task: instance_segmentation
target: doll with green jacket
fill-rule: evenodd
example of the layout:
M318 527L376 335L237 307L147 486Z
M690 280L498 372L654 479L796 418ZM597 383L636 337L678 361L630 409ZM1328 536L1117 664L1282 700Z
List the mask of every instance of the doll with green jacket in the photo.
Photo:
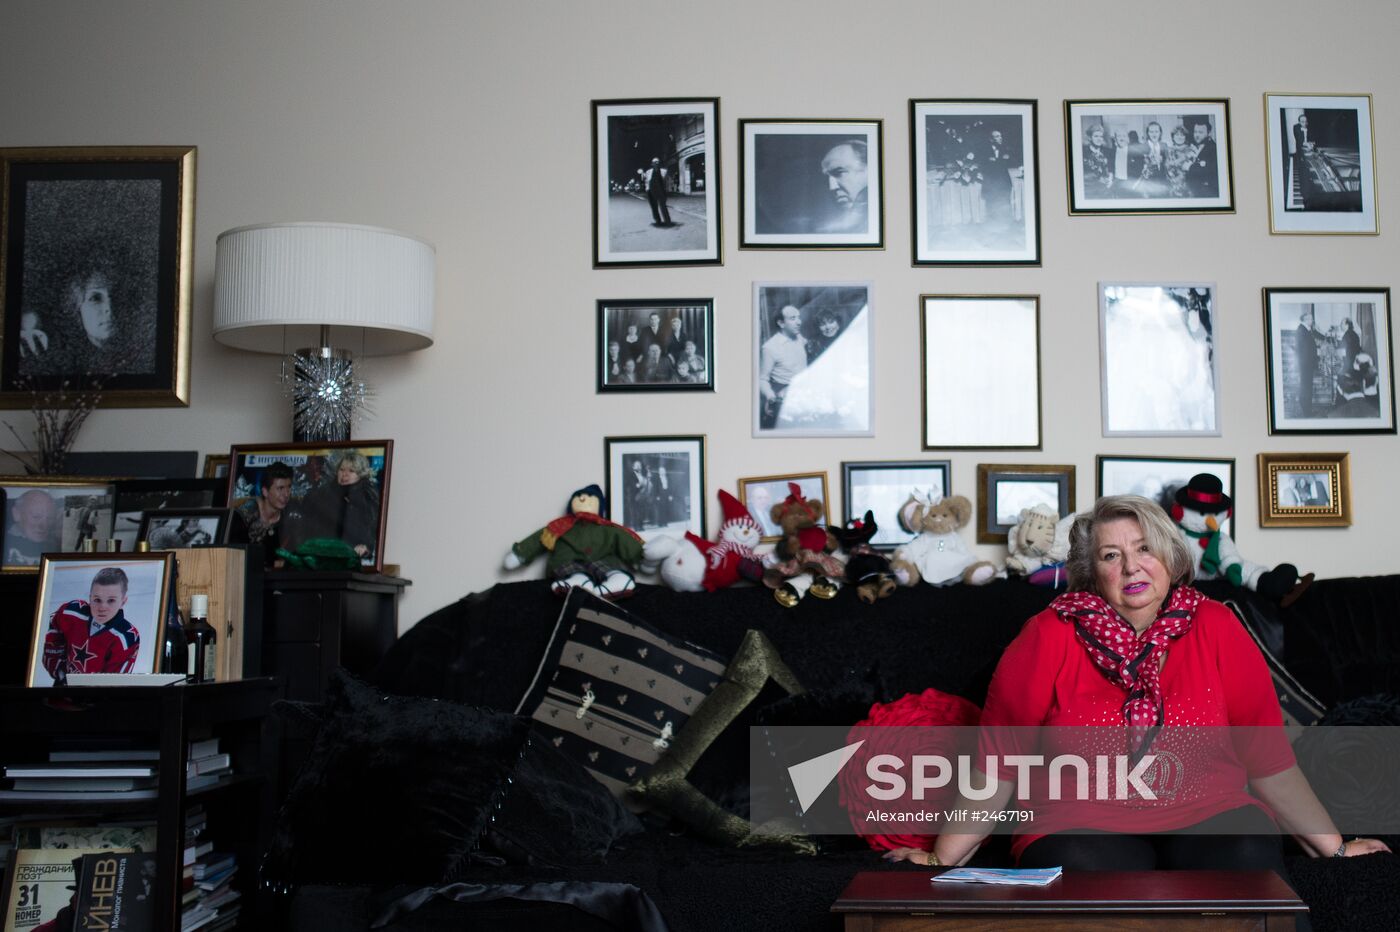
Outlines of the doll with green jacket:
M606 518L606 497L595 483L572 493L564 515L512 545L504 560L505 569L516 569L547 553L546 574L552 581L552 591L561 596L577 586L604 599L614 600L630 596L636 587L631 572L643 559L642 540L635 532Z

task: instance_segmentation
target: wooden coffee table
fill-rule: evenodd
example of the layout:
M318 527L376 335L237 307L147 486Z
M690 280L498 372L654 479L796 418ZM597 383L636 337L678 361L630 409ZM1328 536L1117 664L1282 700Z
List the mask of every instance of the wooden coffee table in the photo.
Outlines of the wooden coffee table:
M1051 885L1041 887L930 883L930 871L863 872L856 875L832 907L832 912L844 915L846 932L929 932L950 929L1002 932L1065 930L1249 930L1276 932L1295 929L1295 917L1306 915L1307 908L1290 886L1273 871L1163 871L1141 872L1067 872Z

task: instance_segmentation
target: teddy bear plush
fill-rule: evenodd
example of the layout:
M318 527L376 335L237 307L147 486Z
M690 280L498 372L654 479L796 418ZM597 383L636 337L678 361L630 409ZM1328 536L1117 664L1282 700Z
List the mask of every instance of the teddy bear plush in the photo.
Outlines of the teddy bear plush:
M997 573L996 567L990 562L977 560L957 532L969 522L973 513L971 502L964 496L956 495L945 497L934 495L922 496L915 494L900 508L899 519L902 527L919 536L895 551L892 561L896 579L903 585L913 586L922 580L934 585L945 585L960 582L979 585L989 582Z
M683 537L658 535L645 543L643 569L658 572L663 583L674 590L687 592L712 591L733 585L741 579L756 582L763 578L763 566L753 550L761 540L761 528L745 507L727 491L720 489L719 498L724 517L715 542L707 541L687 531Z
M833 554L839 545L829 529L820 525L825 513L822 502L805 499L797 483L789 483L790 494L784 501L774 505L771 510L772 520L783 532L773 551L764 558L764 584L774 590L775 599L785 607L794 607L809 592L820 598L833 598L839 589L839 581L844 574L844 564Z
M1054 509L1042 503L1020 511L1017 523L1008 531L1008 546L1009 554L1006 565L1008 572L1024 576L1031 584L1058 588L1067 585L1066 561L1069 551L1069 530L1075 519L1073 513L1062 519Z
M636 587L629 568L636 568L643 558L643 541L634 531L606 519L606 498L598 485L589 485L572 493L564 515L514 544L505 556L504 565L507 570L515 569L547 553L546 573L552 580L552 591L562 596L575 586L606 599L614 600L630 596Z
M867 604L874 604L878 599L885 598L892 594L897 586L889 558L872 547L870 543L879 530L872 511L868 510L863 517L853 518L833 533L840 545L840 552L845 561L845 581L856 587L858 599Z

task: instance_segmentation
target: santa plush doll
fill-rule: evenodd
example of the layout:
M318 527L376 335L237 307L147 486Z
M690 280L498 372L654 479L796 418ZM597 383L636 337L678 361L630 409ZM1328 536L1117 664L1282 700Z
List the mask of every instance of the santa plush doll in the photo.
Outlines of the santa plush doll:
M762 567L753 550L761 539L761 529L744 506L727 491L721 490L719 494L723 518L716 541L708 541L690 532L681 537L660 535L645 543L645 568L655 567L665 585L677 591L711 591L730 586L742 579L757 581L762 578Z

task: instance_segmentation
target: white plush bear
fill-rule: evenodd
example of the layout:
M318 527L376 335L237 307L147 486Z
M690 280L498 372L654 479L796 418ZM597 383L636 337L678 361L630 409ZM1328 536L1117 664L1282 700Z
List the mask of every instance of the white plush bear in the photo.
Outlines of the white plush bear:
M957 495L946 497L936 495L920 496L915 493L899 510L899 521L906 529L920 536L896 550L891 561L896 578L902 585L913 586L922 580L933 585L944 585L959 582L982 586L996 576L996 567L990 562L977 560L957 532L969 522L973 513L971 502L964 496Z

